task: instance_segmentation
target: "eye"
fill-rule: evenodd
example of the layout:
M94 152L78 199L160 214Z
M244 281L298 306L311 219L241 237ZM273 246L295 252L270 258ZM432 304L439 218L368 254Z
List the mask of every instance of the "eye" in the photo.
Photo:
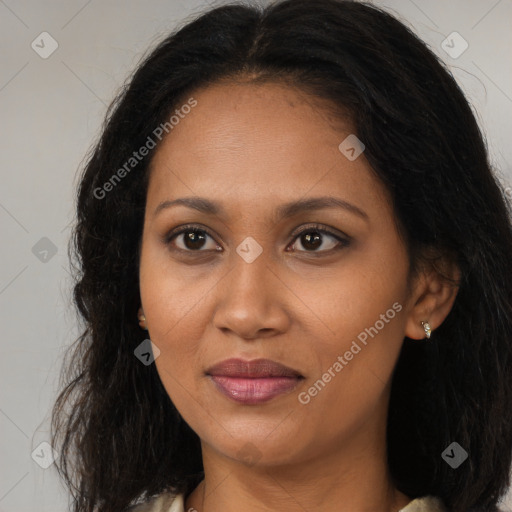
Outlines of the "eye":
M215 241L209 232L196 226L185 226L177 231L173 231L166 236L164 242L169 245L173 245L172 242L176 239L175 246L180 250L186 252L205 252L209 250L217 251L221 249ZM205 247L205 241L206 243L209 237L212 241L209 248L207 242Z
M350 243L349 238L333 232L328 227L316 224L304 226L300 231L292 233L293 241L291 252L298 252L321 253L337 250L347 247ZM222 249L215 241L213 237L208 230L199 227L195 225L188 225L172 231L164 237L164 244L173 246L179 251L191 253L196 252L221 251ZM297 250L295 246L299 242L306 250ZM208 239L210 239L210 245L208 248Z
M308 225L299 232L294 234L295 237L293 247L299 242L306 250L299 250L298 252L323 253L332 250L338 250L348 246L350 244L348 237L345 238L333 232L327 227L319 225ZM297 252L296 248L292 248L292 252ZM320 248L321 250L316 250Z

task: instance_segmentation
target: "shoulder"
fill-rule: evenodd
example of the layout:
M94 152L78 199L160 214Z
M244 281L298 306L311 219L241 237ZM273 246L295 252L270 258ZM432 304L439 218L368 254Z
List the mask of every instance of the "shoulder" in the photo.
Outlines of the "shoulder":
M182 494L163 493L153 498L149 501L144 503L138 504L128 508L125 512L184 512L184 498Z
M413 499L410 503L400 510L399 512L448 512L448 510L445 506L441 499L434 496L427 496L419 498Z
M444 503L440 498L433 496L426 496L419 498L413 499L408 505L398 512L450 512ZM496 507L492 512L507 512L500 508ZM472 512L478 512L478 511L472 508Z

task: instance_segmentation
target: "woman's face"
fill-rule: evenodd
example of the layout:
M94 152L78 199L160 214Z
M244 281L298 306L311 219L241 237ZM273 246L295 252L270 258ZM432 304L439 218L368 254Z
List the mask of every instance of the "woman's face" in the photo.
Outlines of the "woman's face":
M352 139L339 146L352 132L350 125L333 126L323 110L299 92L281 85L217 84L192 95L197 103L173 128L154 155L148 191L140 266L141 299L151 339L161 352L155 363L165 389L187 423L211 449L228 457L260 464L294 463L339 449L364 445L384 435L390 380L402 344L409 310L407 287L408 257L397 232L388 193L372 173L363 153L358 156ZM242 360L269 359L296 371L301 377L275 377L265 365L262 374L233 377L225 368L214 379L208 369L231 357ZM182 204L162 204L184 198L197 198L196 208ZM184 233L168 237L169 232L188 225ZM214 203L216 214L205 207Z

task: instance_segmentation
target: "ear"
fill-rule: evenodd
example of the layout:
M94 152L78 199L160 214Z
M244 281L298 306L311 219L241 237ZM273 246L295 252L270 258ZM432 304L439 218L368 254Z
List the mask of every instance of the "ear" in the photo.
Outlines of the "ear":
M435 262L424 266L414 280L410 296L408 317L406 322L405 335L412 339L420 340L426 337L421 321L428 321L431 327L432 333L441 325L451 310L460 285L460 270L454 261L443 258L437 258Z

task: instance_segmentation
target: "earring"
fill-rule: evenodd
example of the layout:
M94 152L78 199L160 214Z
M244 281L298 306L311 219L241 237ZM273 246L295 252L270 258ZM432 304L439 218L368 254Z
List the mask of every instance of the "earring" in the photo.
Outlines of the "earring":
M431 335L431 327L428 321L421 321L421 323L424 329L425 333L427 339L430 339Z
M138 316L139 324L139 325L142 329L147 330L146 319L145 315L142 313L142 309L140 307L139 310Z

